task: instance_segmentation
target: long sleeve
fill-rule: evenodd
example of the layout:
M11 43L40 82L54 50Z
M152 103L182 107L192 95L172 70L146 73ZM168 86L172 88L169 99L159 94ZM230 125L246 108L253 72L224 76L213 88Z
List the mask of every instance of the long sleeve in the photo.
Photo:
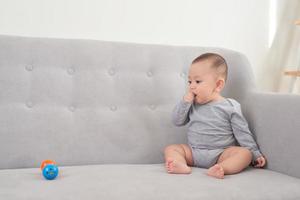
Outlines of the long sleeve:
M181 100L175 107L173 110L172 117L172 122L177 126L182 126L188 123L190 119L189 118L189 113L192 103L187 102L183 100Z
M250 132L247 121L246 120L243 116L241 110L239 103L237 106L237 103L234 107L234 111L231 115L231 122L233 133L235 137L240 145L240 146L248 148L252 153L253 154L253 158L252 161L254 162L258 157L262 156L262 154L259 149L255 140L254 139L254 135Z

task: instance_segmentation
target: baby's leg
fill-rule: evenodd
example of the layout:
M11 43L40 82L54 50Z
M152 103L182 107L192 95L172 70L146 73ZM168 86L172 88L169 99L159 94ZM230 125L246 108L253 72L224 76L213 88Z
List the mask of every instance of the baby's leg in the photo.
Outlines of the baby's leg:
M174 145L167 146L164 151L165 155L165 159L166 169L168 173L184 174L188 174L191 173L191 167L188 167L193 165L192 153L190 148L188 145L182 144L172 144Z
M240 172L247 167L248 167L251 162L252 158L252 153L247 149L243 147L239 147L235 146L236 147L230 147L225 150L218 159L217 164L210 168L209 169L207 173L208 175L213 176L219 178L224 178L224 174L226 175L238 173Z

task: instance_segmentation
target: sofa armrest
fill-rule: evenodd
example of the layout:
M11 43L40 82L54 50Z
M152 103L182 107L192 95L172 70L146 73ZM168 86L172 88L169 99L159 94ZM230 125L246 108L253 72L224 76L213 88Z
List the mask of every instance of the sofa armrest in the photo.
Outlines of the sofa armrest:
M256 140L262 152L267 159L267 168L276 171L300 178L300 103L300 95L284 94L251 92L245 101L244 113L249 123L249 127L256 137Z

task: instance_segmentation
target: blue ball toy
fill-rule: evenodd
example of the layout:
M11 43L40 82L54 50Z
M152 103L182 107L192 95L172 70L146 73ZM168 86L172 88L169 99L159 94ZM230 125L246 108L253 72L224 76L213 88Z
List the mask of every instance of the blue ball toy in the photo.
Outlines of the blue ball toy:
M56 178L59 172L58 167L55 165L49 164L45 166L43 170L43 176L48 180L52 180Z

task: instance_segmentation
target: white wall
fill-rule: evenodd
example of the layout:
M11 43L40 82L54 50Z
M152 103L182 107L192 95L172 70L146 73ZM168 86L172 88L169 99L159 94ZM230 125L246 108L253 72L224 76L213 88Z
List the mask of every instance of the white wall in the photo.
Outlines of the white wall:
M143 43L202 46L215 46L228 48L243 52L247 55L253 67L260 88L263 88L263 76L262 71L263 59L268 50L269 30L269 0L226 0L222 1L218 0L28 0L24 1L20 0L0 0L0 34L7 34L44 37L75 38L83 38L116 41L121 41Z

